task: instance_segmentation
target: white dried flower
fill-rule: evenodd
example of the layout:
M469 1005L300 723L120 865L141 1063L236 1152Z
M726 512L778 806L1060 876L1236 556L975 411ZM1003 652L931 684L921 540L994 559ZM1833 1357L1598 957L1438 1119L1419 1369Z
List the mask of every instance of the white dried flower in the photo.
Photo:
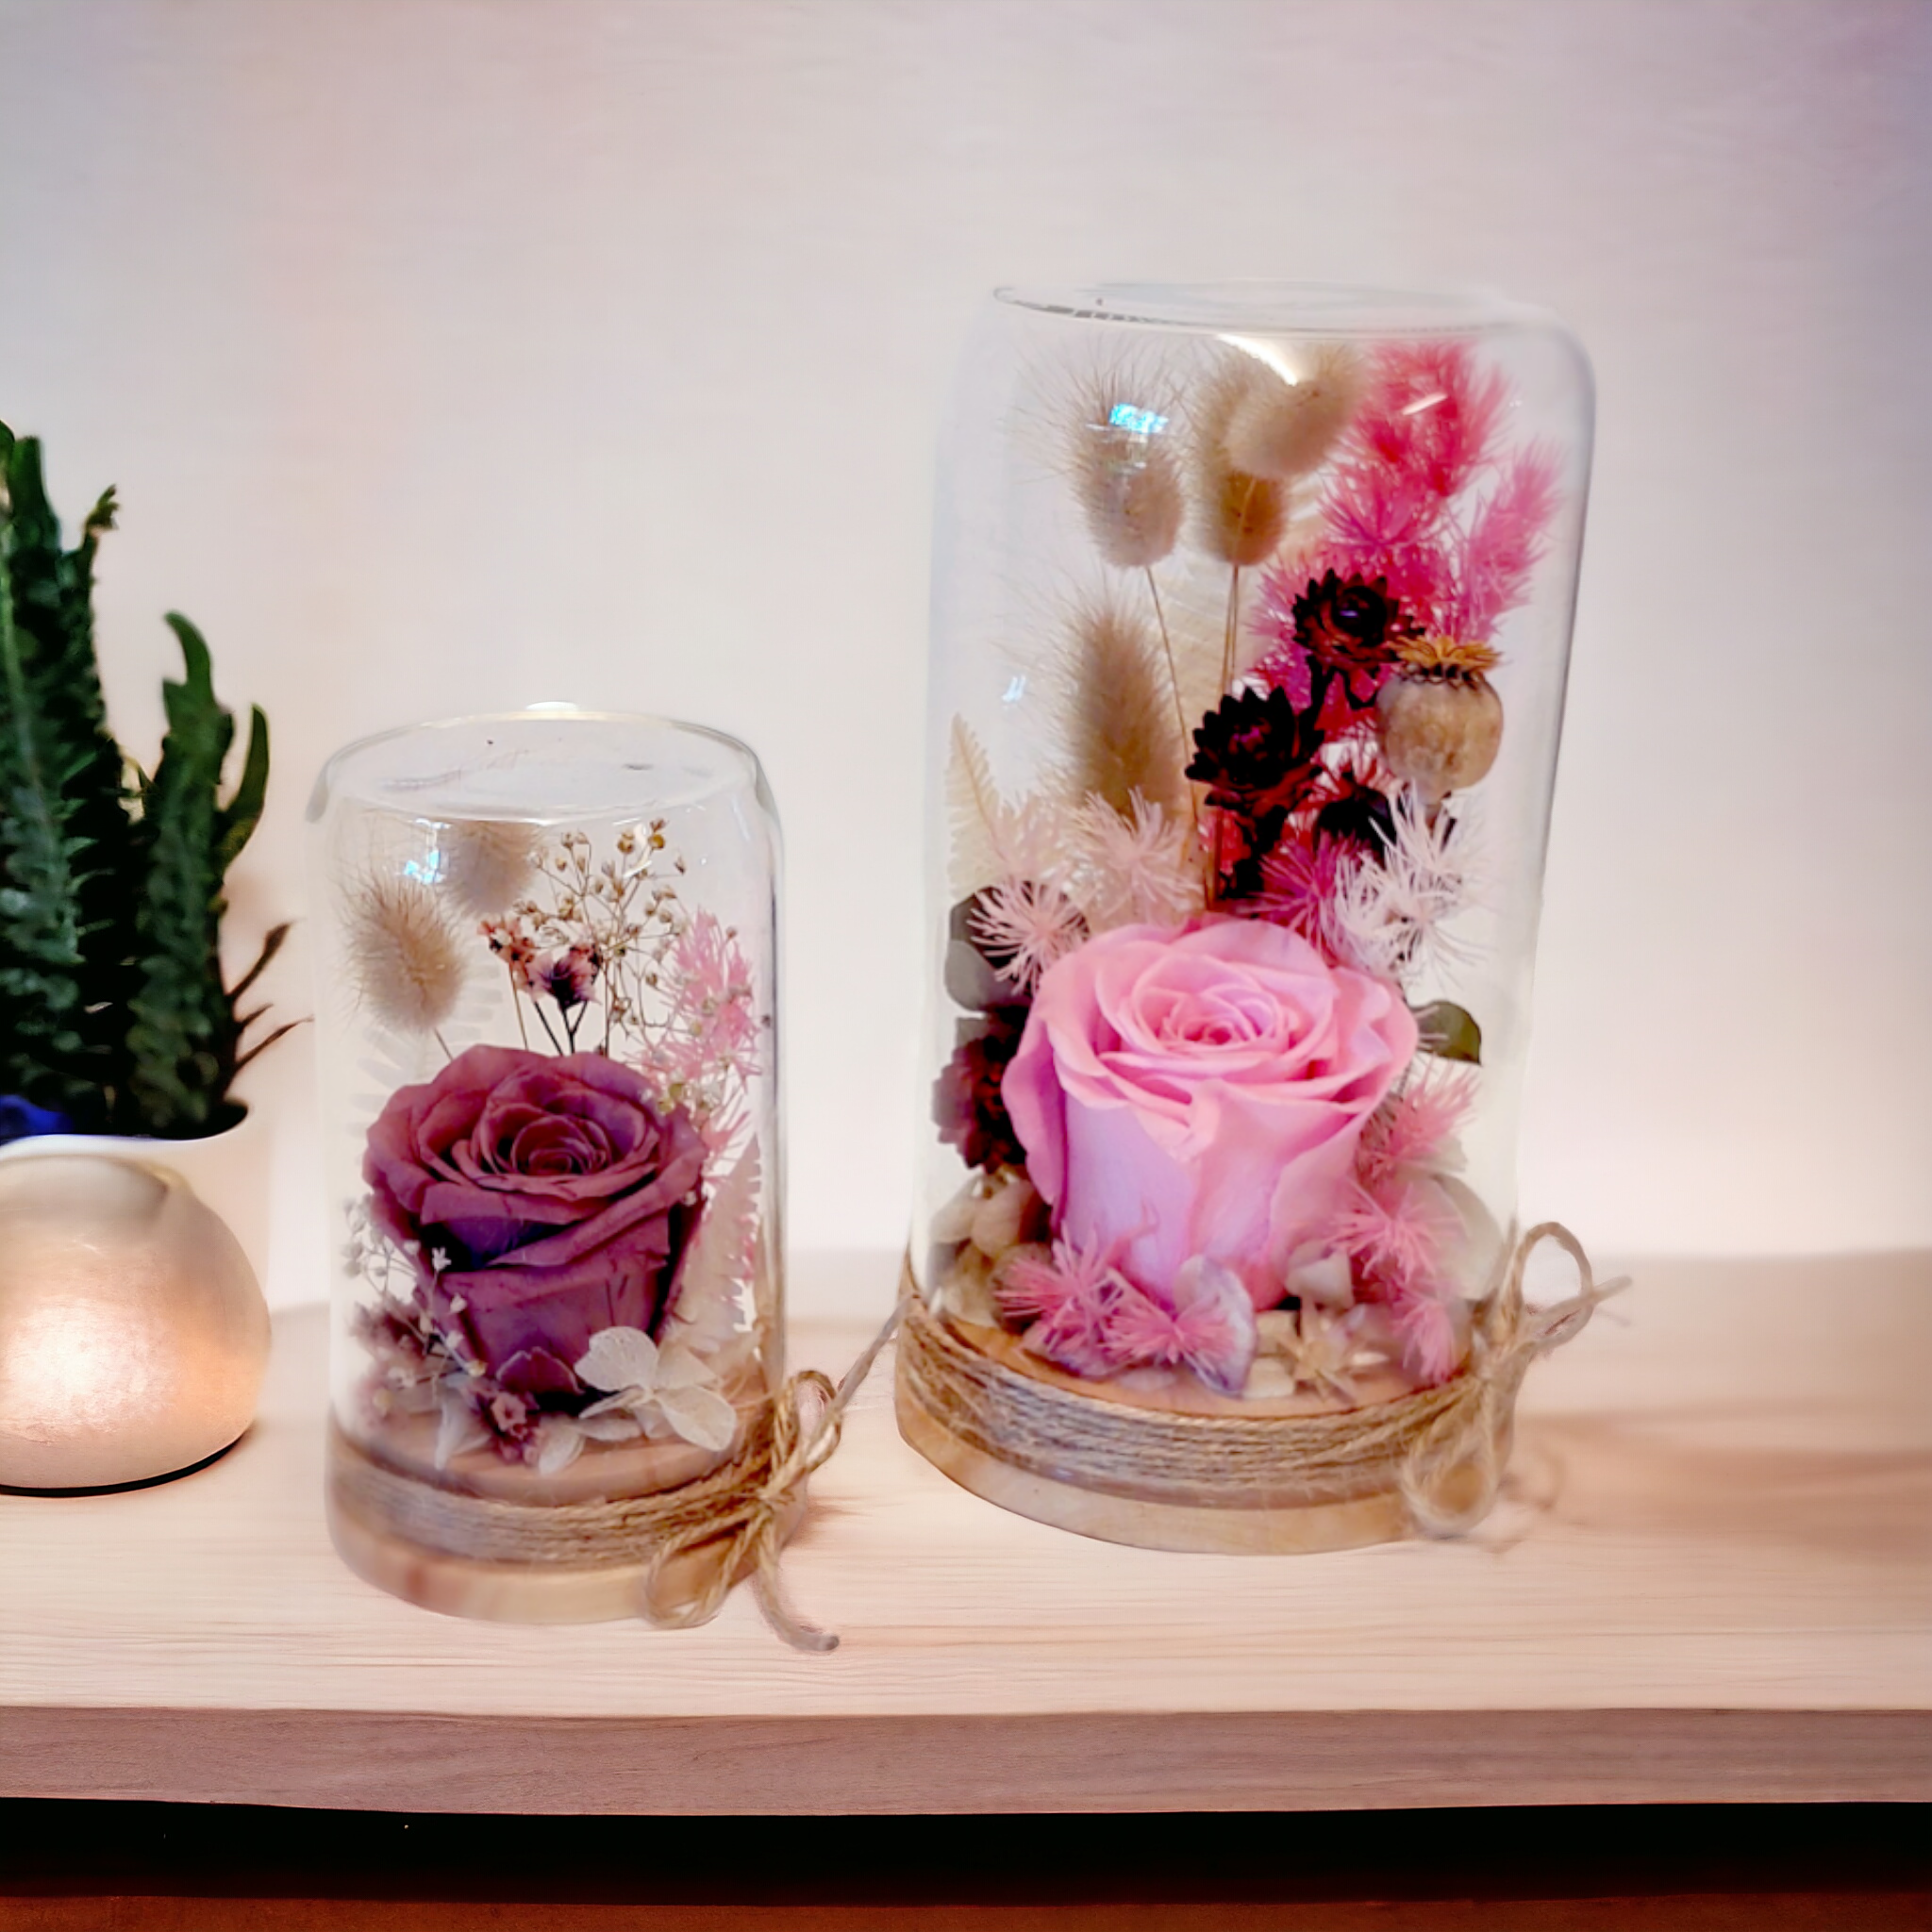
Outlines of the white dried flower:
M1130 924L1178 924L1203 908L1204 883L1191 825L1136 791L1130 794L1128 814L1123 815L1101 800L1089 798L1074 816L1076 856L1069 889L1095 933Z
M1384 852L1365 858L1344 876L1334 900L1330 924L1336 942L1362 971L1398 982L1426 966L1457 963L1471 957L1471 946L1448 929L1450 922L1473 902L1467 854L1474 839L1471 825L1443 810L1429 814L1413 789L1404 784L1392 794L1392 837Z

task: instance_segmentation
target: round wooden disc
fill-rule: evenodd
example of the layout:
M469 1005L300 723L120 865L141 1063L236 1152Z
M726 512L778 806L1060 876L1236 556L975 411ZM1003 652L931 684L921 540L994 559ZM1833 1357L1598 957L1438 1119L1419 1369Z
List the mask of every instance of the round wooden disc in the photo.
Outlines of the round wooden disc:
M552 1569L478 1561L430 1551L369 1524L330 1492L327 1505L328 1527L337 1552L357 1576L413 1605L448 1615L519 1624L560 1624L613 1621L636 1616L645 1564L591 1571Z
M1023 1470L960 1440L915 1401L908 1400L902 1385L895 1407L901 1434L913 1448L961 1487L1007 1509L1041 1523L1102 1541L1174 1552L1240 1554L1293 1554L1338 1550L1406 1539L1412 1533L1406 1505L1393 1488L1341 1501L1285 1507L1244 1508L1187 1505L1117 1496Z
M591 1569L495 1562L458 1557L425 1548L370 1520L347 1504L333 1481L325 1484L326 1512L332 1542L344 1563L360 1578L413 1605L444 1614L480 1620L534 1624L608 1622L638 1617L650 1557ZM661 1596L674 1603L694 1594L713 1554L699 1549L671 1560L658 1582ZM789 1541L805 1510L803 1488L780 1518L780 1541ZM332 1437L327 1449L331 1457L343 1453Z

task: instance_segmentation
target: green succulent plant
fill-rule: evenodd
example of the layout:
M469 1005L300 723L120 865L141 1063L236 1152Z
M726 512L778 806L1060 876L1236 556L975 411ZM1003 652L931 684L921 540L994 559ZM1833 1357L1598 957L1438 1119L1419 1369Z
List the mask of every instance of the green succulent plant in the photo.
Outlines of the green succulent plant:
M287 935L286 924L270 932L255 963L233 987L225 983L218 951L225 874L259 821L270 768L266 716L254 708L240 779L224 803L221 778L235 735L234 718L216 699L207 642L183 616L168 615L185 662L181 681L163 681L167 733L152 775L125 758L109 729L95 652L92 598L96 548L117 513L112 489L101 495L68 549L44 488L40 443L0 425L0 1095L64 1119L79 1130L185 1139L219 1131L242 1117L230 1089L239 1070L289 1027L242 1042L263 1009L242 1010L246 995Z

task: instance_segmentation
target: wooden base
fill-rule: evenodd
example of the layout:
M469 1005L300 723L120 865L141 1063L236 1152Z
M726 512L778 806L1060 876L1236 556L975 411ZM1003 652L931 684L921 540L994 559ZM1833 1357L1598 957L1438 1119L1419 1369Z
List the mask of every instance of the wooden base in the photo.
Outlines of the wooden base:
M648 1551L638 1560L590 1569L496 1562L462 1557L425 1548L365 1518L344 1501L332 1481L325 1484L327 1527L335 1549L348 1568L363 1580L408 1603L445 1615L491 1622L531 1624L595 1624L636 1618L641 1614L641 1594L649 1568ZM675 1604L695 1593L708 1565L716 1562L715 1550L698 1550L668 1562L657 1587L662 1600ZM782 1540L790 1539L805 1510L802 1496L781 1525ZM332 1440L329 1455L342 1453Z
M516 1624L572 1624L607 1622L636 1615L645 1567L642 1563L592 1571L541 1569L460 1558L424 1549L363 1521L331 1494L327 1506L328 1531L338 1553L357 1576L409 1603L445 1615Z
M907 1442L960 1487L1018 1515L1103 1541L1187 1554L1293 1554L1342 1550L1407 1539L1413 1532L1402 1497L1392 1488L1341 1501L1285 1507L1231 1507L1157 1501L1109 1494L1023 1470L958 1439L915 1402L907 1399L902 1388L895 1407L900 1431Z

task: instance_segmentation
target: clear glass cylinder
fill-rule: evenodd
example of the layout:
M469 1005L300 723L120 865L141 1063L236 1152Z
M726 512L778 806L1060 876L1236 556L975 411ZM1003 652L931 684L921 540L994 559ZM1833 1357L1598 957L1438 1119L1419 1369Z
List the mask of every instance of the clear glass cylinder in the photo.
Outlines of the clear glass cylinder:
M325 1171L333 1246L331 1521L340 1550L365 1576L437 1607L518 1617L618 1613L629 1606L596 1575L637 1564L637 1541L599 1537L593 1507L677 1488L724 1462L782 1373L780 1150L775 1032L779 832L760 766L748 748L715 732L662 720L548 708L408 728L348 746L324 768L309 808ZM541 1510L593 1505L581 1539L548 1535Z
M910 1264L926 1307L974 1347L1028 1376L1145 1408L1255 1416L1351 1409L1453 1378L1469 1359L1471 1304L1492 1284L1515 1215L1515 1152L1536 931L1588 479L1592 401L1586 358L1550 317L1493 299L1240 285L1003 291L986 307L963 356L941 440L929 692L929 973L921 1130L924 1152Z

